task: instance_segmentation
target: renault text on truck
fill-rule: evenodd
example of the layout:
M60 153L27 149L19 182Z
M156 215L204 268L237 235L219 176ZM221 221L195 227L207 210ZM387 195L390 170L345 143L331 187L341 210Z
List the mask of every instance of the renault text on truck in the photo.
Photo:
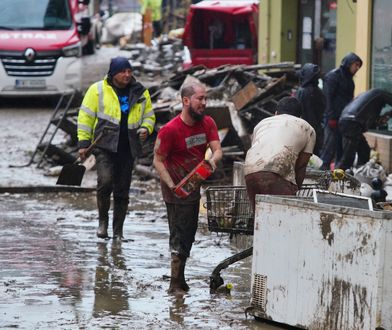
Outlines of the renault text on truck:
M0 96L18 96L55 95L70 92L81 89L81 68L82 42L86 42L90 31L91 23L88 17L82 16L90 1L82 0L0 0Z

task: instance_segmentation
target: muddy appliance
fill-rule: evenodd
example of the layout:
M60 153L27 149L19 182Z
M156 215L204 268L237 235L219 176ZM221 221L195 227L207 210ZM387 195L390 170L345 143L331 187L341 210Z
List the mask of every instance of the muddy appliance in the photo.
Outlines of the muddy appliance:
M319 195L317 204L314 197L291 197L256 195L255 226L254 232L250 306L246 311L255 317L306 329L392 329L392 212L384 211L372 211L368 209L368 203L362 199L358 199L356 203L352 203L352 199L334 194L330 200Z

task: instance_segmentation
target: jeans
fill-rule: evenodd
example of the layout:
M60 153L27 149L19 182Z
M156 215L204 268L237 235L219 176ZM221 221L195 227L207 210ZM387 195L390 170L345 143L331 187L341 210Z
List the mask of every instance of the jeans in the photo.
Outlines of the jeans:
M368 162L370 157L370 148L365 138L362 133L363 131L361 126L355 122L347 121L342 120L339 124L339 128L343 134L343 153L341 158L336 166L338 168L346 170L352 167L355 157L356 152L358 155L358 166L362 165Z
M340 158L342 154L342 137L338 128L332 129L327 125L324 129L324 141L320 156L323 162L322 168L320 169L326 170L330 170L330 164L334 158L336 163Z
M199 201L192 204L178 204L166 203L170 235L169 244L171 252L184 257L189 257L191 248L194 241L198 225L199 205Z

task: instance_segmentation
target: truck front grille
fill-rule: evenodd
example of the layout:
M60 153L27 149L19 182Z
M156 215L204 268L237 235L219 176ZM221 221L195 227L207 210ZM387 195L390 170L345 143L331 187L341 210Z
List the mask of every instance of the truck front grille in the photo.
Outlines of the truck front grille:
M6 72L8 76L29 77L43 77L52 75L59 57L60 56L58 52L37 53L33 60L29 61L26 59L22 52L0 52L1 61Z

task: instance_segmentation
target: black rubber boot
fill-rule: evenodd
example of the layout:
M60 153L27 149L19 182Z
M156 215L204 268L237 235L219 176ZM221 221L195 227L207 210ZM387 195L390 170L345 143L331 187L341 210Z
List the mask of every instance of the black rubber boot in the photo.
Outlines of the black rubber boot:
M108 230L107 232L108 226L108 219L104 219L104 220L99 219L99 226L96 233L98 238L104 238L102 239L108 238Z
M187 283L186 282L184 272L187 258L183 256L180 255L180 274L179 272L181 287L182 289L187 292L190 289Z
M128 202L114 202L113 219L113 239L122 239L124 238L123 233L123 226L127 212L128 208Z
M99 218L99 225L97 231L97 237L102 238L108 238L108 224L109 218L108 213L110 206L110 197L109 199L107 198L97 197L97 201Z
M170 285L168 291L168 293L173 294L185 294L186 292L183 288L181 277L181 266L182 262L180 256L172 253L171 258L171 276Z

